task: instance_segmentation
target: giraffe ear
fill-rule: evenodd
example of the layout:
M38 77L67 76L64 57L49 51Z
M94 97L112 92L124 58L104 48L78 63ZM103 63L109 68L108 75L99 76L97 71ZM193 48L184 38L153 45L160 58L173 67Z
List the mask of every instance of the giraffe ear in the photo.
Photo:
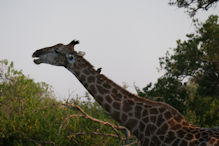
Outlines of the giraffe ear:
M74 40L69 43L72 45L74 45L79 44L79 40Z
M80 51L79 50L78 55L83 57L86 53L82 51Z
M77 44L79 44L79 41L78 40L74 40L72 41L68 44L73 46L73 50L74 50L74 46Z

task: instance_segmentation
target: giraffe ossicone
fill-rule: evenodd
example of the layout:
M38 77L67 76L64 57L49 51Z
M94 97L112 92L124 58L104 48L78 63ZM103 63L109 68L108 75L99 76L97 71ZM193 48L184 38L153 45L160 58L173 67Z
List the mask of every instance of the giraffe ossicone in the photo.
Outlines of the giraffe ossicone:
M83 57L85 53L75 51L74 46L79 43L79 41L73 40L72 42L66 45L60 44L38 50L33 53L34 62L37 64L45 63L57 66L62 66L72 72L99 104L116 120L126 127L141 141L141 145L146 146L167 146L171 145L178 146L219 146L219 131L213 128L209 129L196 126L189 123L184 118L178 111L169 105L164 103L151 101L133 94L129 92L109 79L104 75L100 73L101 69L96 69Z

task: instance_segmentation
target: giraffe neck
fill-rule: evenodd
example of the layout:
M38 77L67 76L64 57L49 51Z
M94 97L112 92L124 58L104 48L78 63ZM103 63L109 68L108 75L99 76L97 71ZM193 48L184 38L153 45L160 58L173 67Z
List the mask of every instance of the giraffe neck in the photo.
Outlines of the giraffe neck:
M160 103L151 101L137 96L132 94L109 79L94 69L92 65L83 58L82 57L79 64L75 64L66 68L73 73L88 91L101 106L116 120L127 127L137 138L141 141L142 145L158 145L164 143L171 145L176 143L180 144L184 142L185 143L189 143L185 139L184 135L190 130L196 131L196 132L200 131L200 128L192 125L187 122L180 113L170 106L164 103ZM190 132L188 138L191 142L195 135Z

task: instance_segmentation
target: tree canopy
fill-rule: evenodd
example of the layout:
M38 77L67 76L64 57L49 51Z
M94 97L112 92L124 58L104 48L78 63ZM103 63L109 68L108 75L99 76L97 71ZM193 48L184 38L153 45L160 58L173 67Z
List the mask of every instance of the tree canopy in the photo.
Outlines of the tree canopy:
M157 99L162 100L170 104L176 108L182 113L192 122L201 126L216 126L219 122L219 113L217 112L219 109L219 31L218 16L211 16L203 23L201 23L197 20L193 20L196 27L196 33L187 34L187 40L184 41L180 40L177 41L177 47L167 51L165 56L159 58L160 64L160 70L165 71L164 75L159 78L156 83L152 84L153 83L148 84L142 91L138 90L139 95L145 97L149 98L158 97L165 97Z
M198 10L206 10L206 11L213 6L216 5L216 4L219 0L169 0L169 4L171 5L175 5L179 8L185 8L189 14L190 16L194 16Z

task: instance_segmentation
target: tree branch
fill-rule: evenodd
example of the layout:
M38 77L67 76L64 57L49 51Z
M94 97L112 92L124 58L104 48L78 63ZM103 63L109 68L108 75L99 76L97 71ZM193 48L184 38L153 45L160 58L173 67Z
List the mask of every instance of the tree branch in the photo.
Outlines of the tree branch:
M77 110L83 114L74 114L67 117L60 126L59 129L59 133L57 134L60 134L62 128L66 121L67 121L68 124L69 119L73 117L83 117L90 120L101 124L106 126L111 127L116 134L117 135L111 134L105 134L94 132L84 132L72 134L73 135L75 135L90 134L97 135L110 136L116 138L118 138L123 141L128 139L132 137L131 136L130 132L126 127L118 125L115 125L111 123L97 119L93 117L92 117L85 112L80 106L66 103L67 104L62 104L65 106L73 108ZM121 137L118 130L122 130L126 132L125 133L126 137L124 138Z
M26 138L28 137L24 138L23 140L32 142L36 144L37 146L48 145L48 144L51 145L55 146L56 145L55 142L51 141L41 141L30 138Z
M125 141L126 139L127 138L122 138L118 137L118 135L107 133L108 134L102 133L100 133L92 131L90 132L83 132L73 133L67 137L70 138L71 138L75 136L76 135L89 135L87 134L94 135L107 136L120 139L121 140Z

